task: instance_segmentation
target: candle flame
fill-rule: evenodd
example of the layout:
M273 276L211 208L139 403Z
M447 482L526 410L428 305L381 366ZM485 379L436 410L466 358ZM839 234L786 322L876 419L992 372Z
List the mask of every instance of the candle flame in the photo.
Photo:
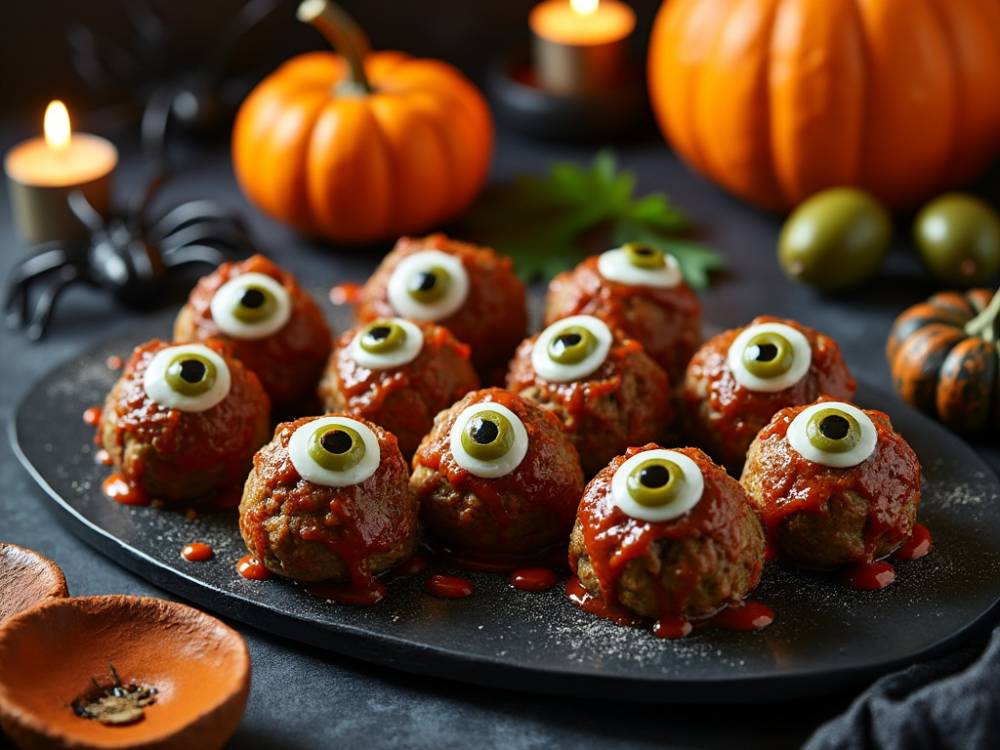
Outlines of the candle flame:
M68 112L62 101L55 100L48 105L44 118L44 130L46 142L50 148L61 150L65 149L69 143L71 130Z
M595 12L599 5L599 0L570 0L570 4L574 11L582 15L589 15Z

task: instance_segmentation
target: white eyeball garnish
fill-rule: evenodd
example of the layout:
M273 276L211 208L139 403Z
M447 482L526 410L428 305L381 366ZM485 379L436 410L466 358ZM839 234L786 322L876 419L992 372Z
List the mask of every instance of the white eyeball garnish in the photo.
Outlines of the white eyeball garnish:
M148 397L158 404L167 408L194 413L206 411L221 402L229 393L231 386L231 375L227 364L221 356L202 344L183 344L164 349L156 353L144 372L143 387Z
M484 402L467 407L455 422L450 433L450 447L455 460L460 466L476 476L487 478L496 478L514 471L526 455L529 445L527 431L519 417L505 406L492 402Z
M531 360L535 372L547 381L559 383L569 382L584 378L598 369L606 359L613 340L612 332L603 321L593 316L579 315L562 319L547 327L539 336L532 351Z
M397 314L414 319L436 321L446 318L455 312L464 304L469 292L469 280L468 275L460 259L438 250L429 250L415 253L402 259L391 274L387 287L388 300Z
M775 392L791 387L807 374L811 364L812 349L805 335L790 326L778 323L763 323L746 328L736 337L727 352L727 363L738 384L752 391Z
M630 285L657 288L670 288L679 285L683 278L676 258L644 243L630 243L622 247L604 252L598 257L598 270L601 276L609 280Z
M213 320L221 331L235 338L253 340L270 336L285 326L291 315L291 302L285 288L276 280L265 274L251 272L239 275L224 283L215 293L210 302L210 309Z
M861 409L844 402L828 401L811 405L798 414L787 428L787 439L792 449L811 462L835 468L846 468L856 466L870 457L877 444L877 431L872 421Z
M654 449L636 454L624 462L612 476L611 497L613 503L629 516L641 520L655 522L671 520L687 513L700 501L704 491L704 478L697 464L689 457L679 452L663 449Z
M422 350L424 339L421 329L411 322L400 318L388 318L374 321L368 324L355 335L349 344L349 355L358 365L374 370L382 370L402 366L414 360Z
M332 487L344 487L361 483L373 475L380 465L381 456L378 439L370 428L358 421L348 417L328 416L311 421L297 428L290 438L288 446L289 457L295 469L303 479L320 485Z

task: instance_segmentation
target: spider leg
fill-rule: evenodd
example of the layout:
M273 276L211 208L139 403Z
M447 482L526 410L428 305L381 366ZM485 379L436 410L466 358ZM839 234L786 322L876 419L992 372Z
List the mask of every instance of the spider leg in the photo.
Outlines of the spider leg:
M55 240L38 246L36 253L22 261L12 269L8 277L4 298L4 308L6 324L10 328L20 328L24 326L27 316L27 295L31 282L41 276L55 269L73 264L75 261L72 249Z
M197 200L182 204L173 209L152 225L149 231L150 236L161 240L191 224L212 220L228 222L243 230L244 225L240 214L235 210L210 200Z
M58 275L41 293L27 327L26 336L32 340L39 340L44 333L55 302L62 290L70 283L80 278L81 274L80 270L72 265L66 265L61 268Z
M241 227L235 226L228 222L214 221L208 221L187 226L163 238L161 245L161 253L167 254L188 245L210 242L216 244L224 245L236 251L254 251L254 246L249 236Z
M169 268L173 268L192 263L204 263L217 267L229 259L226 254L214 246L205 244L190 244L175 249L163 256L164 265Z

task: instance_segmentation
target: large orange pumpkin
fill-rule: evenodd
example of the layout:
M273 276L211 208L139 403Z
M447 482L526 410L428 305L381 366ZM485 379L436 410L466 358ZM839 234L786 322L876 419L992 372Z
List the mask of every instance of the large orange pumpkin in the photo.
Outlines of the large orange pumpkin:
M666 0L657 15L650 43L648 66L650 96L661 130L679 155L701 173L750 202L776 211L791 208L813 193L832 186L852 185L868 189L896 209L914 206L936 192L966 182L988 164L1000 144L1000 3L996 0Z
M240 107L234 126L231 153L238 182L250 200L265 212L308 235L355 245L422 232L456 217L474 200L488 173L493 147L493 122L481 93L456 69L441 61L412 58L400 52L369 53L367 39L340 8L323 0L306 0L299 8L299 18L315 25L343 54L312 52L293 58L260 83Z

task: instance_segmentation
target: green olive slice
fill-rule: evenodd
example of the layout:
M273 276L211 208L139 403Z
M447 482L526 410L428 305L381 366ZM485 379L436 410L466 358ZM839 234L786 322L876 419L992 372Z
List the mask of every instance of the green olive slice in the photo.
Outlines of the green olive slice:
M645 269L656 269L664 267L666 264L665 256L662 251L646 243L638 242L633 242L623 245L621 248L625 253L627 259L630 264L638 268Z
M209 358L199 354L190 352L182 352L175 355L166 370L165 379L167 384L172 390L181 395L191 397L200 395L209 391L214 387L217 377L217 373L215 365Z
M811 416L806 424L806 435L810 444L818 450L828 453L844 453L852 450L861 442L861 428L857 420L851 415L843 410L832 407L818 411Z
M749 372L758 378L767 379L777 377L784 374L790 370L794 361L794 352L791 344L787 338L776 332L761 332L752 337L743 352L743 359L744 365Z
M446 295L451 284L451 276L447 269L439 265L433 265L426 268L417 270L408 278L407 291L410 297L416 301L425 304L436 302Z
M360 347L365 351L371 354L384 354L395 351L404 345L407 339L407 334L403 327L392 320L376 320L368 325L363 331L359 343Z
M349 470L361 462L366 452L366 446L360 434L350 427L340 424L329 425L325 424L314 430L307 445L308 456L326 471L341 472Z
M629 473L627 480L628 491L633 500L643 506L651 508L662 507L676 500L685 481L683 473L678 464L666 459L661 458L644 461Z
M466 423L461 436L461 444L467 454L478 460L488 462L501 458L509 452L514 442L514 432L507 417L494 410L483 410L471 417Z
M559 364L576 364L584 360L594 351L598 344L596 337L588 328L581 326L569 326L552 338L548 346L548 354L550 359Z
M278 303L273 294L267 289L261 286L251 284L245 287L238 303L232 311L232 315L237 319L245 323L255 323L270 318L278 311Z

